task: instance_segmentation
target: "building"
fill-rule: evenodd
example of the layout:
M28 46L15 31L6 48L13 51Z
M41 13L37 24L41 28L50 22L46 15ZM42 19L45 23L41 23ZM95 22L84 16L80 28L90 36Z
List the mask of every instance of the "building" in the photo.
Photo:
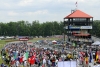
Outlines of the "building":
M87 14L80 10L71 10L71 14L67 15L69 16L64 17L64 25L65 29L64 27L66 33L67 33L68 38L67 39L68 41L73 42L73 41L78 42L92 42L91 35L89 32L90 32L91 29L92 31L93 17Z

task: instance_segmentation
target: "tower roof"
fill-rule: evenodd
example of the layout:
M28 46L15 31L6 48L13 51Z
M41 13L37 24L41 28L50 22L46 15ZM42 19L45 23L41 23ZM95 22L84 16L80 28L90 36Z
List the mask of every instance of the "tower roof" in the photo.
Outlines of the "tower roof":
M87 14L80 10L77 10L75 11L64 18L64 19L69 18L93 18L93 17Z

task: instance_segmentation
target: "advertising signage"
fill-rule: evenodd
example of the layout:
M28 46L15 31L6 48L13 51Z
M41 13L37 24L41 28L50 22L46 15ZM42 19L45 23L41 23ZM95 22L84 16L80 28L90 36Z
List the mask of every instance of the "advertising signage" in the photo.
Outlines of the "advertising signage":
M19 38L19 41L28 41L30 39L26 37L27 38Z
M92 26L69 26L69 29L92 29ZM66 28L67 30L67 25Z
M20 41L28 41L30 39L26 38L19 38Z
M92 29L92 26L81 26L81 29Z
M69 26L69 29L80 29L80 27L78 26Z

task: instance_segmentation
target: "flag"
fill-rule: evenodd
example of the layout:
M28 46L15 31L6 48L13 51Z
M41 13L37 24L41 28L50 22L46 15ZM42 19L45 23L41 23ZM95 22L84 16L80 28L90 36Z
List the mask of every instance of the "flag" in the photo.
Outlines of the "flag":
M28 58L29 52L25 52L27 53L24 53L23 57L23 61L27 60Z
M77 8L77 1L75 4Z
M19 60L20 63L24 62L23 61L23 56L21 56Z
M31 65L35 64L35 56L33 55L30 59L30 63Z
M98 57L98 52L96 48L95 56L95 60L97 63Z
M91 63L93 59L93 56L91 51L89 54L89 62Z
M15 61L17 59L17 55L19 55L15 52L14 53L13 52L14 56Z
M88 53L86 51L85 56L85 62L87 65L89 60L88 57Z
M27 52L25 53L26 59L28 59L29 53L30 52Z

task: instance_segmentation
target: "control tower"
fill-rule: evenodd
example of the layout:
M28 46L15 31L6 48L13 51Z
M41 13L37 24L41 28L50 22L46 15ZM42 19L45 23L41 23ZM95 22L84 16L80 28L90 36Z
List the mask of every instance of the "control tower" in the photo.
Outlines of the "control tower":
M67 39L68 41L73 42L73 41L76 42L92 42L90 31L91 29L92 31L93 17L87 14L80 10L71 10L71 13L65 17L64 18L64 24L65 32L67 32L67 37L68 35Z

